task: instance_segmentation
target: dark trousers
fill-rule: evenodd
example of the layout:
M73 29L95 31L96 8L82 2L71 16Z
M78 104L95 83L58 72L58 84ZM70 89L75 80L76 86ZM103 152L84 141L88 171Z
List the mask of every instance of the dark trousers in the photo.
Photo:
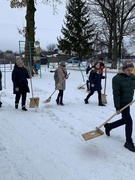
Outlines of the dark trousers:
M132 129L133 123L130 113L130 107L127 107L126 109L121 112L122 116L122 119L116 121L112 123L110 123L110 128L112 129L116 128L125 124L125 131L126 141L128 142L132 142L132 135L133 127Z
M101 96L101 90L96 92L98 92L98 99L100 105L102 103ZM88 100L90 97L91 96L94 94L94 91L92 91L87 95L86 99Z
M15 100L15 104L18 104L20 100L20 99L22 95L22 107L24 107L26 103L26 97L27 93L25 92L21 93L23 94L16 94Z
M59 90L59 92L57 98L57 102L61 104L62 102L63 104L63 94L64 94L63 90Z
M89 80L86 81L87 91L90 91L90 84Z

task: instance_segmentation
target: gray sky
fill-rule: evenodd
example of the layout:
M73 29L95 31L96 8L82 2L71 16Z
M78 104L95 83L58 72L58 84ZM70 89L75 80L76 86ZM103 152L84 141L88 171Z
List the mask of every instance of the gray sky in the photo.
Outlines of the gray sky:
M5 51L3 50L8 50L19 51L19 41L23 41L25 40L23 36L19 34L17 28L18 28L22 29L25 25L26 23L25 18L26 10L25 8L19 9L11 9L10 6L10 2L6 0L1 0L2 2L0 8L0 50ZM52 7L39 3L36 6L37 12L36 10L35 17L35 26L37 27L36 31L35 40L38 40L42 49L45 49L47 45L53 43L57 43L57 36L61 35L61 29L63 22L65 14L65 4L61 5L60 4L57 8L58 13L54 15L53 16L53 12Z

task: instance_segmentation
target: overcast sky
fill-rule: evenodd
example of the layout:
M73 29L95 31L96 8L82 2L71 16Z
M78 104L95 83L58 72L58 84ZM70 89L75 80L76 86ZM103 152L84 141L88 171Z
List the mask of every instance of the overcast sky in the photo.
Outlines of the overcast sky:
M26 12L26 8L18 9L11 9L10 6L10 2L6 0L1 0L0 13L0 50L4 51L5 50L19 51L19 41L23 41L25 40L23 36L19 34L17 28L23 29L22 28L26 25L25 16ZM40 45L42 49L45 49L47 45L53 43L57 43L57 36L61 35L61 29L63 22L65 14L65 3L62 5L58 5L57 9L58 13L54 15L52 7L48 5L48 6L41 3L39 3L36 6L37 12L36 10L35 17L35 26L37 27L36 31L35 40L36 40L40 41Z

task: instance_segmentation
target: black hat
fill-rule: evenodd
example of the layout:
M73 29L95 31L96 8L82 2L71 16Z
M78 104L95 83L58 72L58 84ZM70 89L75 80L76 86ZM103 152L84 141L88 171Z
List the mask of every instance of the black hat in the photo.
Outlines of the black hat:
M123 64L122 68L124 69L131 68L131 67L134 68L134 66L132 62L130 61L124 61Z

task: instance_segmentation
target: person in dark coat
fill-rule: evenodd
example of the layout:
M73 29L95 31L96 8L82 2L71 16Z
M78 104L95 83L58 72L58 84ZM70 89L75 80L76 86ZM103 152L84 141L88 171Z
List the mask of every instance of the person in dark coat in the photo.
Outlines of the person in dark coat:
M20 59L22 58L18 58L16 61L14 68L12 72L13 89L13 93L16 94L15 99L15 108L18 109L18 105L21 97L22 95L22 110L27 111L26 106L26 100L27 92L30 92L28 85L28 83L27 78L31 78L30 77L27 70L24 66L24 64L22 60Z
M2 89L2 73L0 69L0 92ZM1 93L0 96L0 108L2 106L1 97Z
M110 136L110 132L111 130L123 125L125 125L125 131L126 141L124 145L124 147L130 150L131 151L135 152L135 146L134 146L132 138L133 124L132 118L130 114L130 106L125 109L121 112L120 109L122 108L131 102L132 102L134 94L135 84L135 77L132 73L134 67L132 62L130 61L125 61L123 64L123 66L118 73L118 74L113 77L112 81L113 95L114 105L116 109L117 114L121 114L122 115L121 119L111 123L107 123L104 125L106 134L108 136Z
M101 106L106 106L102 103L101 94L101 90L102 88L101 83L101 79L104 79L105 77L106 76L101 76L103 75L99 73L100 69L100 63L98 62L97 61L94 65L93 69L91 70L89 78L90 86L90 92L84 100L86 105L87 103L88 105L88 100L94 93L96 90L98 93L98 105Z
M59 90L58 96L57 97L56 102L58 105L62 105L62 106L64 105L63 100L63 95L64 91L66 88L66 80L64 80L68 78L67 74L66 65L64 61L63 61L61 62L60 63L58 67L55 71L54 76L55 84L55 88Z

